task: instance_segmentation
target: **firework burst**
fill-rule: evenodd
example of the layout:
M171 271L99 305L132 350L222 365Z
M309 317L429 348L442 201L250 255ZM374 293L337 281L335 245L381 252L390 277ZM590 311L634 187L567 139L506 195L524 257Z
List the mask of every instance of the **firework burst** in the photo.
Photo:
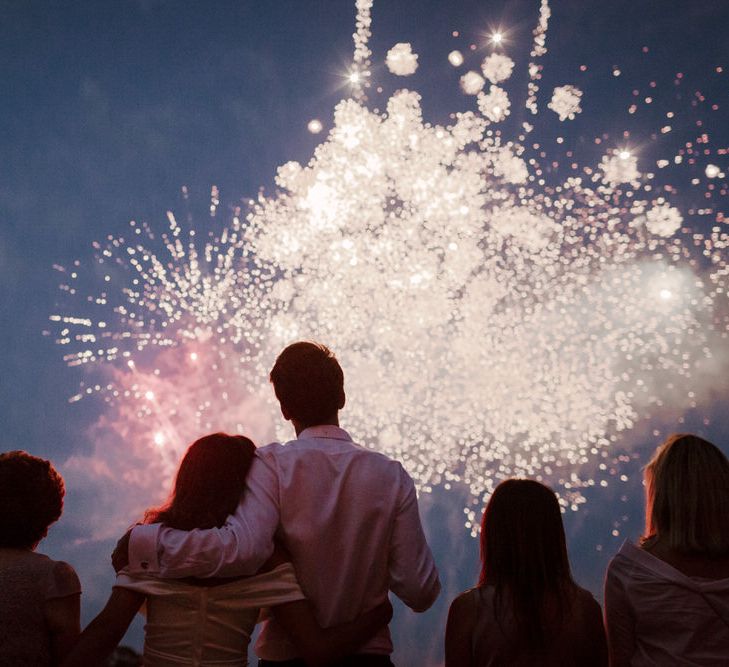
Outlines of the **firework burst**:
M654 173L623 145L607 149L596 166L581 165L570 151L554 156L537 142L540 126L564 125L583 110L583 92L572 83L555 88L543 113L537 106L550 6L542 0L531 56L526 104L530 119L511 137L500 127L514 109L514 93L505 88L515 63L499 51L478 65L491 86L473 69L460 79L473 109L455 113L449 125L432 125L423 119L418 92L398 90L381 113L365 103L371 78L369 38L371 1L359 0L352 98L337 104L333 125L307 165L290 162L278 168L276 194L260 196L213 235L179 225L170 213L168 229L159 239L148 226L131 223L129 236L96 244L96 268L106 287L83 300L79 286L80 264L64 271L63 290L83 305L52 317L69 365L87 365L108 376L77 395L98 393L128 406L123 417L144 424L150 449L165 450L216 428L270 433L275 414L265 379L277 351L300 338L319 339L334 348L345 367L348 395L345 422L362 442L402 460L422 490L459 483L470 490L465 523L472 531L484 497L506 476L529 475L557 485L564 508L578 509L585 487L609 483L612 444L652 406L695 404L717 365L725 364L727 331L727 234L719 201L727 192L720 165L705 165L706 204L689 214L711 217L706 234L687 226L673 186L659 186ZM414 73L418 58L409 44L394 45L387 63L397 76ZM689 147L655 162L678 164ZM447 56L456 68L464 63L462 53ZM214 189L210 208L214 215L220 199Z

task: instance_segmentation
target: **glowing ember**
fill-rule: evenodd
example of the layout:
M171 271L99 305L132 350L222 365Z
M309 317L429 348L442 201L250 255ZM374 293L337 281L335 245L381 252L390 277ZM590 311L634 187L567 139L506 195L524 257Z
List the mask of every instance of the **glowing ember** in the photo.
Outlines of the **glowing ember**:
M681 215L677 209L663 202L659 202L646 213L645 218L645 222L646 226L651 233L659 236L670 237L680 228L683 220Z
M484 75L491 83L495 84L508 79L511 75L515 63L507 56L495 53L487 57L482 64L482 70Z
M510 102L506 91L496 85L491 85L488 94L481 92L477 95L478 107L482 114L492 122L499 122L509 115Z
M318 134L322 131L323 127L322 122L318 119L313 119L309 121L307 127L308 131L313 134Z
M705 174L707 178L715 179L721 175L721 169L717 166L712 164L708 164L705 169Z
M461 52L457 50L452 50L448 55L448 59L451 65L458 67L462 65L464 61L464 58Z
M553 95L548 107L556 113L561 121L568 119L573 120L576 114L581 112L580 102L583 92L574 86L566 85L554 89Z
M483 88L485 84L485 80L481 75L474 71L469 71L461 77L460 82L462 90L467 94L472 95L477 95Z
M414 74L418 66L417 60L418 56L412 52L410 43L398 43L388 51L386 59L386 64L390 72L399 76L408 76Z
M637 167L637 158L633 156L627 151L623 150L616 154L603 156L602 160L599 166L603 173L603 181L610 186L614 187L624 183L637 183L641 175Z

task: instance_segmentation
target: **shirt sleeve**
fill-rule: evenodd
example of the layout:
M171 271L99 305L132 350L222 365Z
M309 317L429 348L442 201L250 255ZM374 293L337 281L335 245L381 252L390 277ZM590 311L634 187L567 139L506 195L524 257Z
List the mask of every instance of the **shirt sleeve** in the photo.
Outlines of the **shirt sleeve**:
M606 576L604 595L605 613L605 621L610 665L616 667L626 667L630 665L635 649L635 623L634 614L625 589L625 584L614 559L609 565Z
M290 562L286 562L269 571L250 577L238 578L208 587L177 580L164 580L154 577L133 577L122 572L118 574L114 586L150 596L162 597L167 596L186 596L188 600L197 600L201 591L208 591L218 600L235 599L235 609L258 609L306 599L296 577L295 570Z
M81 585L78 577L73 567L65 562L59 561L53 564L46 592L46 600L60 598L81 593Z
M431 551L426 541L419 514L416 494L413 481L401 466L401 480L400 499L395 517L390 548L389 561L390 589L409 607L417 612L425 611L434 603L440 592L440 584L438 574Z
M226 577L254 574L273 552L273 536L279 521L278 482L273 457L263 457L259 451L248 475L245 491L235 513L230 516L222 528L196 529L188 532L157 525L137 526L132 531L129 544L129 564L126 573L150 575L168 578L221 576Z

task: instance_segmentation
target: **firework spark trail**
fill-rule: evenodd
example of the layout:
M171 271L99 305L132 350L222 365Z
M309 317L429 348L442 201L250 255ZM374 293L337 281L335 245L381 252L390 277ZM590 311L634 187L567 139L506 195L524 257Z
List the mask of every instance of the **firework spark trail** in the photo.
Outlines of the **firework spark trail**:
M355 0L356 10L356 17L355 22L356 30L353 35L354 43L353 65L348 76L352 89L353 98L360 100L366 99L366 88L370 86L371 68L371 51L369 47L369 39L371 35L371 12L374 0Z
M584 488L609 483L611 445L652 406L697 404L708 366L725 364L729 235L721 225L704 234L687 228L668 187L662 189L627 148L608 149L597 167L572 165L573 176L558 179L543 146L505 137L497 124L509 113L508 93L498 85L510 77L513 61L491 56L481 66L492 85L488 94L474 88L476 110L456 113L450 126L433 125L423 120L418 93L401 89L391 97L383 114L364 106L361 80L354 81L354 97L336 105L333 127L305 167L292 161L278 168L278 193L256 199L218 234L201 239L170 216L168 229L159 241L151 229L132 223L130 239L110 239L95 249L109 289L87 299L93 313L55 314L60 343L72 346L67 362L113 369L111 378L82 390L125 405L123 419L147 424L147 453L167 451L215 428L269 433L276 412L264 379L278 350L296 338L322 339L336 351L346 369L348 397L345 420L360 440L403 461L422 490L463 482L470 492L465 524L473 531L484 498L502 477L534 475L557 485L564 508L576 509L584 500ZM370 1L358 0L355 65L369 72ZM572 84L555 90L549 107L562 123L580 112L581 91ZM542 56L550 7L543 1L531 59ZM74 297L80 267L74 267L62 289ZM538 94L531 63L529 96ZM724 214L706 205L720 224ZM720 170L706 179L726 178ZM411 61L410 45L401 45Z
M538 82L541 78L542 65L536 60L547 53L546 40L549 19L551 15L551 10L549 6L548 0L541 0L540 4L539 17L538 23L533 32L534 41L530 55L531 60L528 65L529 81L527 85L528 89L528 95L525 107L534 115L538 114L537 94L538 96L539 86ZM531 131L531 126L525 123L524 128L527 132Z

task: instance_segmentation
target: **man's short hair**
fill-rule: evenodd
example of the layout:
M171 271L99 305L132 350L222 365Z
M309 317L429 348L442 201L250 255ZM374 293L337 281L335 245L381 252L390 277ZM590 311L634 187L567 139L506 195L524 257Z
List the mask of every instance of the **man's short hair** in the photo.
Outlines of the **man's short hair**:
M313 342L297 342L285 348L279 355L270 373L270 380L273 385L276 396L290 419L295 419L307 427L323 423L337 413L344 403L343 372L334 354L324 345Z
M46 535L48 527L58 519L62 513L65 490L63 479L49 461L31 455L22 451L10 451L0 455L0 547L30 549Z

